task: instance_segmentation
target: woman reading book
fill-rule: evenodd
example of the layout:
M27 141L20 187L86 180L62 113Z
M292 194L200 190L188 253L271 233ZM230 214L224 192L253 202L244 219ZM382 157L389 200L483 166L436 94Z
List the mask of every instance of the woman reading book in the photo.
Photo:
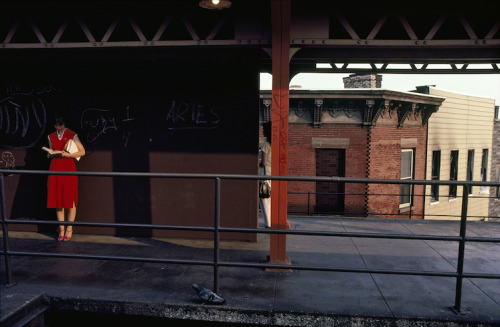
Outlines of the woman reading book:
M75 159L79 158L85 154L85 150L76 133L65 127L65 122L63 116L55 115L54 122L55 132L48 135L49 148L44 148L50 155L51 161L49 171L76 171ZM48 182L48 193L47 208L56 208L56 214L58 222L64 222L66 218L68 222L73 222L76 217L76 207L78 203L77 176L63 175L49 175ZM58 241L70 241L73 233L73 227L70 225L60 225L59 230ZM70 146L73 141L73 149L76 145L76 150L69 151Z

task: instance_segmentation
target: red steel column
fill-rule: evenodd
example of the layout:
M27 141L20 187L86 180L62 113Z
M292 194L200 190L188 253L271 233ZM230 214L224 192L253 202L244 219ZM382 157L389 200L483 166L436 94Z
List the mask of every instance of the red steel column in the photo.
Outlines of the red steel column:
M289 67L290 33L290 0L271 0L272 28L272 145L272 175L276 175L283 176L287 175L288 159L288 125L289 103ZM271 222L272 228L289 229L287 218L287 181L272 181L271 204ZM270 253L269 262L275 264L281 264L290 263L286 255L286 235L271 235L270 240Z

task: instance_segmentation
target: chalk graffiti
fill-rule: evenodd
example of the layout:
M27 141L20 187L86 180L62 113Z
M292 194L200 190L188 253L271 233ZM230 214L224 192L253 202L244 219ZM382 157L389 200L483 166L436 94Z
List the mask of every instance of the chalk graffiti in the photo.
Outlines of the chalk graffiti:
M46 110L43 102L40 98L31 96L31 94L19 94L0 99L0 132L1 140L0 147L14 148L19 149L29 148L36 144L44 134L47 117Z
M43 95L62 92L61 88L53 83L40 84L35 86L23 87L14 83L9 83L4 89L6 96L0 99L0 147L16 149L24 149L29 148L37 144L45 133L47 118L47 114L45 105L42 99Z
M5 90L7 95L15 96L18 95L40 95L52 93L61 93L62 89L54 83L50 83L46 84L39 85L23 89L20 85L14 84L10 84L6 86ZM29 90L30 91L26 91L26 89Z
M130 138L131 132L129 129L128 131L124 131L122 135L122 142L121 144L125 147L127 147L128 143Z
M130 108L128 105L126 109L125 108L126 113L125 118L124 117L123 122L132 121L136 119L134 117L133 119L130 115Z
M177 130L211 130L219 128L221 123L221 107L217 105L205 104L194 101L177 101L172 99L162 103L156 102L158 108L141 108L136 118L133 107L127 106L118 109L95 106L89 107L80 112L80 128L79 133L82 139L88 143L99 142L112 142L123 147L131 146L131 144L147 142L156 144L161 143L168 143ZM59 99L55 94L64 92L57 84L44 82L36 85L5 84L0 94L0 148L13 149L26 149L34 147L41 142L47 133L48 115L65 106L65 98ZM12 162L4 158L1 163L10 167Z
M131 133L130 129L124 127L122 124L136 120L131 115L130 107L127 106L125 110L125 117L120 120L112 109L108 109L90 108L83 111L81 115L80 123L82 129L86 135L86 138L89 143L95 142L98 138L107 133L118 133L122 129L123 131L121 144L125 147L127 147Z
M187 103L183 102L176 104L175 99L168 110L165 118L168 125L168 130L185 129L213 129L217 127L220 121L220 116L215 107L212 107Z
M37 95L52 93L61 93L62 91L62 90L58 85L52 84L47 84L49 85L45 85L37 87L34 89L34 93L39 94Z
M118 131L114 114L111 110L92 108L90 108L82 112L81 119L81 126L87 133L87 141L90 143L94 142L99 136L107 132L112 131Z
M15 168L15 159L14 155L10 152L8 151L6 151L2 153L0 163L0 167L4 168L5 169L11 169Z

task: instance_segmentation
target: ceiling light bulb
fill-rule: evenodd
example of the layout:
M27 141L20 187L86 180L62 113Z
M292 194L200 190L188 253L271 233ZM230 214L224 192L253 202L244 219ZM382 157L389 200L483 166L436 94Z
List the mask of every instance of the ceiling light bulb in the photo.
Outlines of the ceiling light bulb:
M219 10L226 9L230 8L232 4L230 0L200 0L199 2L199 6L206 9L212 9Z

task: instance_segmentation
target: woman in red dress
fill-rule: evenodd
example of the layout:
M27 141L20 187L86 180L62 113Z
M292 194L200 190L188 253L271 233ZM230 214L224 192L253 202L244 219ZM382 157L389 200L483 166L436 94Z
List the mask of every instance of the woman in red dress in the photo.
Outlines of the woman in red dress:
M50 152L51 161L49 171L76 171L75 159L85 155L85 150L76 133L66 128L64 118L60 116L56 115L54 119L54 126L56 131L48 135L49 148L55 151L63 151L61 152ZM77 176L61 175L49 175L48 184L48 195L47 208L56 208L57 221L64 222L66 217L69 222L73 222L76 217L76 207L78 203ZM73 228L69 224L65 229L65 225L60 225L59 230L58 241L70 241L72 236ZM79 151L72 153L66 151L65 146L69 140L73 141Z

